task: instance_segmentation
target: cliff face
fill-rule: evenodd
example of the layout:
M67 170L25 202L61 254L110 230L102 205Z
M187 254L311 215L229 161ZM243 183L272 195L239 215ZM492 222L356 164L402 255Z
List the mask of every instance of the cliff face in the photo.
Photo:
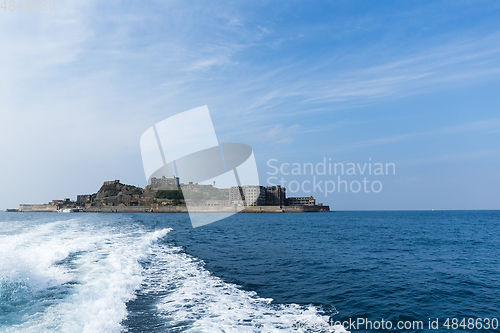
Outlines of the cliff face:
M131 185L122 184L118 181L113 182L105 182L101 187L98 192L91 195L90 198L91 203L87 203L86 202L86 206L89 204L92 206L115 205L123 204L124 205L131 206L143 204L150 204L149 200L145 200L148 202L144 202L143 196L145 192L144 189Z
M136 195L141 196L144 194L144 189L131 185L122 184L118 181L111 183L107 182L103 184L99 190L94 197L103 198L111 197L120 195L125 196L132 196Z

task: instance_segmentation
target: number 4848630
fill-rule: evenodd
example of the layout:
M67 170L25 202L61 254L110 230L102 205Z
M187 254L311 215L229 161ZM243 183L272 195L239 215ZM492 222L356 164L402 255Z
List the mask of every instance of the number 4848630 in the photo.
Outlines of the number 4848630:
M55 1L53 0L22 0L14 1L16 0L4 0L0 6L0 10L2 9L5 11L9 10L10 11L32 11L30 10L37 11L55 11Z
M464 318L460 321L459 319L455 318L447 318L443 325L447 329L451 329L455 330L460 329L478 330L485 329L493 329L495 330L499 328L499 320L496 318Z

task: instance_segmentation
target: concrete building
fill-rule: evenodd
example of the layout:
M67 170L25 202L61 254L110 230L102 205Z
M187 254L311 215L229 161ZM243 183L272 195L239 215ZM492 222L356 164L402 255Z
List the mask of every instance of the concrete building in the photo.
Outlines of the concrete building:
M170 178L166 178L165 176L162 176L162 178L158 178L152 177L151 180L151 187L166 187L164 186L178 188L180 184L179 183L179 178L174 175Z
M285 202L286 198L286 188L282 187L279 185L275 186L269 186L265 188L266 196L265 201L265 205L276 205L283 206L287 203Z
M246 203L247 206L260 206L265 205L265 199L266 195L265 188L262 186L258 186L246 185L248 186L243 186L241 187L243 191L244 196Z
M85 204L86 203L91 201L91 199L92 195L77 195L77 200L76 202L78 206L84 206Z
M115 180L113 181L104 181L103 185L105 186L110 185L117 184L121 182L119 180Z
M316 205L315 200L313 196L309 196L311 197L291 197L286 199L286 205L289 206L314 206Z
M260 186L248 185L243 186L234 186L229 189L229 202L233 203L241 203L245 201L247 206L260 206L265 204L265 192L264 187Z
M280 186L276 186L268 187L252 185L240 186L234 186L229 189L229 202L236 202L241 203L245 201L247 206L264 206L268 205L285 206L286 189Z

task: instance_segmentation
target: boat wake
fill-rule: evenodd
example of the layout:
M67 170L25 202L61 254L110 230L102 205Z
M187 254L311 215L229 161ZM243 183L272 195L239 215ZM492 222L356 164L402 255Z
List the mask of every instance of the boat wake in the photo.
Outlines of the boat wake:
M202 261L185 253L181 248L167 243L169 228L153 231L144 230L136 225L129 226L108 224L98 225L83 218L76 218L71 220L59 221L9 229L0 223L0 332L34 332L51 331L74 332L128 332L161 331L184 332L315 332L336 331L332 326L297 328L295 322L326 323L329 318L321 316L321 309L312 305L282 304L273 304L271 299L260 298L255 292L242 290L236 285L225 282L205 269Z

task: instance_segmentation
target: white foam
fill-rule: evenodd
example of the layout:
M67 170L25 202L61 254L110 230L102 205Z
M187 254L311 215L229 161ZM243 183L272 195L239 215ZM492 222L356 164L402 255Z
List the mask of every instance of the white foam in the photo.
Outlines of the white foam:
M311 305L306 307L295 304L281 305L272 304L272 300L258 297L254 292L245 291L214 276L203 267L203 262L184 253L181 248L157 242L168 234L170 228L146 233L138 227L114 227L107 224L87 223L76 221L46 223L33 227L22 233L0 237L0 278L12 281L22 281L34 291L50 287L58 287L72 280L76 284L71 287L71 293L37 313L23 319L23 323L6 329L5 332L119 332L123 330L121 323L127 316L126 303L134 298L136 289L143 288L147 291L169 291L157 304L158 313L149 315L160 316L170 327L180 327L189 332L343 332L326 324L328 318L322 317L318 308ZM324 323L318 328L293 328L295 322L308 323ZM56 264L72 254L77 254L71 261L71 267ZM151 264L145 272L140 261L151 257Z
M271 304L272 300L258 297L255 292L250 292L239 289L236 285L227 283L212 275L203 266L202 262L184 253L178 248L159 244L155 260L157 267L156 276L144 282L150 284L149 288L154 288L154 278L161 278L160 288L172 288L171 292L162 299L158 306L159 312L172 327L185 326L186 332L287 332L291 331L300 332L335 332L334 328L328 325L328 317L321 316L317 308L312 305L305 307L296 304L280 305ZM322 323L318 329L295 329L294 323L299 322L304 323Z
M26 280L38 290L52 286L58 286L71 280L76 282L70 295L48 307L41 313L36 313L19 325L8 328L5 332L38 332L53 331L76 332L119 332L123 329L120 324L127 314L126 302L134 298L134 291L141 287L142 278L142 268L139 261L147 256L151 245L168 233L169 229L146 233L136 229L123 233L117 233L113 228L102 226L97 229L87 224L83 226L73 223L56 222L42 225L22 234L5 237L6 243L1 245L0 253L8 257L0 263L0 268L6 268L8 277L1 271L5 278ZM80 254L72 261L76 268L71 270L55 263L76 252Z
M64 222L59 221L33 227L22 233L0 235L0 273L4 281L27 281L31 289L38 290L65 283L72 279L71 273L63 267L54 264L66 258L71 254L82 251L90 251L100 239L93 234L82 232L76 233L70 228L66 228Z
M95 252L83 259L81 264L82 276L82 284L77 287L77 292L60 307L56 314L61 316L61 329L66 332L118 332L122 330L121 322L127 316L126 302L134 298L134 291L139 289L142 281L142 267L138 262L146 257L152 244L167 234L170 229L164 229L150 233L146 233L138 240L127 235L119 235L115 237L107 256L103 259L99 259Z

